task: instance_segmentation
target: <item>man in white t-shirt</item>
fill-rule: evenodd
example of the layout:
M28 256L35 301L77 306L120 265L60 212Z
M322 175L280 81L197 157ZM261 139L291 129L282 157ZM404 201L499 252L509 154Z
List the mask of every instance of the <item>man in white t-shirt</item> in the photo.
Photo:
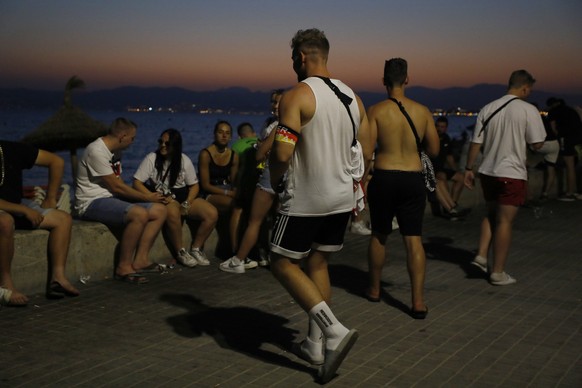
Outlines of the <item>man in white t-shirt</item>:
M120 241L120 253L119 262L115 271L115 279L133 284L145 284L150 280L142 274L146 272L159 272L159 266L149 260L149 252L166 218L166 209L164 205L169 199L157 192L146 194L138 191L123 182L121 178L121 152L132 144L135 138L137 129L136 124L124 118L118 118L112 123L109 133L88 145L78 165L78 174L75 193L75 210L81 219L101 222L109 226L125 226Z
M533 104L523 101L529 96L535 80L526 70L516 70L511 75L507 94L485 106L479 113L468 155L464 181L468 189L473 189L474 175L473 166L480 150L483 148L483 158L479 170L482 188L488 209L488 215L482 220L479 253L471 263L487 273L488 269L487 255L491 241L493 250L493 261L489 275L489 282L493 285L511 285L517 281L504 271L511 240L512 224L520 206L525 203L527 187L526 153L528 143L534 151L542 147L546 134L540 114Z

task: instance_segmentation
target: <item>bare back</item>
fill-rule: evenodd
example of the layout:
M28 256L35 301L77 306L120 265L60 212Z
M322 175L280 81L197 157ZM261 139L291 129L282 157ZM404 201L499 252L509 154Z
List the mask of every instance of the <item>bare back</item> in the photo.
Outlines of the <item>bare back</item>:
M385 170L418 171L422 170L421 164L414 135L408 122L396 103L390 100L385 100L371 107L368 111L368 115L373 141L378 143L373 168ZM399 98L413 122L424 148L430 156L438 154L439 144L438 135L430 112L426 107L407 98Z

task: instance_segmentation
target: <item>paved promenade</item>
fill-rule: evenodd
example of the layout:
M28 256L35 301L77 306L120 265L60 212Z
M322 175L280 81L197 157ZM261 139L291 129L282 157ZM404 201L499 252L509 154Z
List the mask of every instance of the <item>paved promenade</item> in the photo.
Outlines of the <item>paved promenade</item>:
M513 241L507 271L519 281L515 286L493 287L469 264L474 254L483 208L475 208L465 221L452 222L426 215L424 238L428 259L426 294L430 311L426 321L414 321L403 311L410 302L410 287L399 232L389 238L389 261L383 273L385 301L371 304L360 296L366 284L366 255L368 238L348 234L344 250L333 258L330 268L333 285L333 310L346 326L360 329L360 338L339 370L339 375L327 385L335 387L556 387L582 387L582 200L570 204L551 200L540 210L521 208L514 229ZM314 387L314 369L288 351L291 343L306 333L306 316L264 267L239 275L220 272L215 259L212 266L177 270L153 276L149 285L135 286L108 279L91 279L86 285L80 284L81 297L49 302L41 295L33 296L28 308L0 308L0 387L250 387Z

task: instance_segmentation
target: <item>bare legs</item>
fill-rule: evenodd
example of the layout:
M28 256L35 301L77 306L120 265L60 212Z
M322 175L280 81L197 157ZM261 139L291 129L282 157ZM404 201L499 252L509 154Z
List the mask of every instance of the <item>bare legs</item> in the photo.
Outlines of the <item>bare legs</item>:
M448 185L446 181L441 179L437 179L436 184L436 195L437 199L441 205L447 212L452 210L456 205L455 201L452 198L448 190Z
M239 259L244 260L248 255L253 247L257 242L262 222L268 213L274 201L275 196L259 188L256 188L254 193L249 221L236 255Z
M403 240L407 253L407 267L411 284L412 308L415 311L425 311L426 307L424 300L424 287L426 259L421 236L403 236ZM387 236L376 233L373 233L369 245L368 252L369 282L368 295L373 298L380 298L380 287L382 270L386 259L386 253L385 246Z
M79 295L78 291L68 280L65 273L65 269L68 253L71 235L72 219L68 213L58 210L52 210L45 215L39 228L48 230L49 234L47 250L50 267L50 282L58 282L62 288L72 295ZM14 221L11 215L4 212L0 212L0 286L12 290L12 295L10 299L10 304L15 305L23 305L28 302L28 298L23 294L16 290L11 275L11 264L14 254Z
M200 220L201 222L193 238L191 246L192 249L202 247L212 232L218 220L218 210L208 202L201 198L196 198L193 202L189 210L188 215L189 218Z
M436 185L436 195L439 202L447 212L457 206L462 191L464 186L463 177L462 173L456 172L452 178L453 184L450 190L448 185L447 176L445 172L438 172L436 178L437 178Z
M14 221L11 215L4 212L0 212L0 286L7 289L11 290L12 294L9 303L13 305L24 305L28 302L28 298L23 294L19 292L15 289L11 275L11 264L14 254Z
M131 206L126 216L126 222L120 243L120 258L116 273L121 276L132 273L151 264L148 257L151 248L160 230L166 219L167 212L165 205L155 203L148 210L138 205Z
M271 270L276 279L278 280L294 299L307 313L316 305L324 300L321 290L329 289L329 284L316 284L316 281L325 281L323 277L316 277L316 279L312 279L300 268L298 260L294 260L278 255L272 254ZM320 257L314 261L321 265ZM318 272L314 267L313 271Z
M231 246L232 250L236 251L238 244L238 229L241 216L242 212L242 208L234 207L234 200L232 197L220 194L213 194L207 197L207 201L211 203L220 213L231 212L231 217L229 221L229 230Z
M188 218L193 219L200 220L201 222L192 238L191 248L201 248L213 230L218 218L218 212L216 208L208 202L201 198L197 198L191 204L187 214ZM166 228L174 254L184 247L182 235L182 216L179 202L173 201L167 205L167 218L164 227Z
M403 236L403 241L407 251L407 267L411 284L412 304L412 309L416 311L426 311L426 306L424 302L424 288L425 274L426 260L424 248L423 248L421 236Z
M78 291L67 279L65 273L65 269L71 237L72 223L72 218L68 213L58 210L52 210L46 214L39 228L49 230L48 249L48 258L51 265L51 282L58 282L65 290L74 295L79 295Z
M487 258L492 236L491 226L488 217L484 217L481 223L479 244L478 255L482 257Z
M369 243L368 252L368 265L369 283L368 290L366 291L369 297L375 299L379 298L381 293L380 288L382 271L386 258L386 249L385 245L387 237L388 236L373 232Z
M453 183L450 193L452 198L455 203L456 204L457 204L460 198L460 196L464 188L464 176L461 172L456 172L452 179Z
M504 272L505 266L507 260L512 234L512 225L519 208L515 206L507 205L499 205L496 203L492 202L488 204L488 216L482 220L479 247L479 255L483 257L487 257L488 250L492 242L493 254L493 263L492 272L497 273Z

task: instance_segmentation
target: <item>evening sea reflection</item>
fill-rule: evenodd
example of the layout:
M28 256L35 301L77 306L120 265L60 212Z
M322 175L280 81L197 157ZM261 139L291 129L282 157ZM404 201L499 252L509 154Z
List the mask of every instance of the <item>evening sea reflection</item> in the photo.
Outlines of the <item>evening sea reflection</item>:
M199 152L213 142L213 129L216 122L220 120L227 120L233 126L233 142L238 138L235 127L244 122L250 122L259 136L268 114L210 114L159 112L127 112L85 111L93 118L102 122L108 126L116 117L125 117L135 122L138 126L137 136L133 144L123 152L123 168L122 177L126 183L131 183L133 175L142 159L148 153L156 150L158 137L163 130L170 128L175 128L181 132L183 139L183 152L189 156L196 166ZM55 113L55 111L41 110L32 111L20 110L16 111L0 111L0 138L7 140L18 141L34 130ZM451 138L460 138L466 129L475 123L476 116L448 116L449 122L448 132ZM24 185L30 185L47 184L47 169L40 168L24 171ZM65 175L63 182L73 186L69 151L61 151L56 153L65 159ZM84 149L77 149L77 155L80 160Z

